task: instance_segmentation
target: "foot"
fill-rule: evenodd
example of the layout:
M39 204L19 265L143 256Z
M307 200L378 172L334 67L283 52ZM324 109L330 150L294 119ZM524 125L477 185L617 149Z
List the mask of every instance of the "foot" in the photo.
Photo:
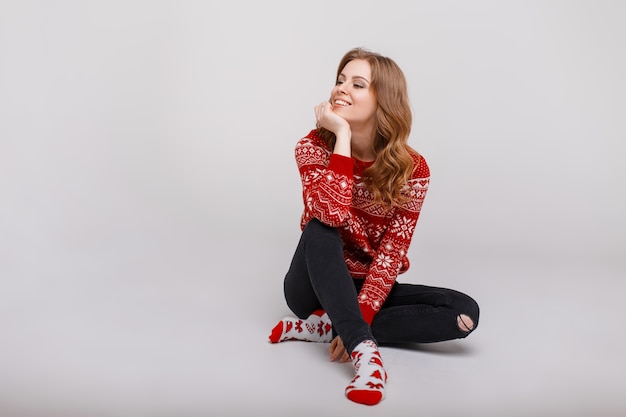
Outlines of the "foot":
M347 387L345 391L347 398L355 402L367 405L374 405L380 402L384 397L385 384L387 379L387 374L383 367L382 359L376 344L369 339L358 344L352 352L351 357L356 370L355 377Z
M317 310L310 315L306 320L289 317L283 319L273 328L269 338L270 343L276 343L288 340L296 340L323 343L332 341L332 324L327 314L322 310Z

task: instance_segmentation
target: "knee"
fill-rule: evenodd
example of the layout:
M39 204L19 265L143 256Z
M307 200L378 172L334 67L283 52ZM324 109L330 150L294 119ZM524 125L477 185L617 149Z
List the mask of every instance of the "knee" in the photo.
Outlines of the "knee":
M456 319L458 328L466 335L467 335L475 329L476 325L472 319L472 318L465 314L459 314Z

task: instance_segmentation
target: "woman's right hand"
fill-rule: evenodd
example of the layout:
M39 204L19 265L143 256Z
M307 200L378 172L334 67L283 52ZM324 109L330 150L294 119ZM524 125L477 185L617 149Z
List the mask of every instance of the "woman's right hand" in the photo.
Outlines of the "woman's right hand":
M342 132L350 132L350 125L345 119L337 114L332 109L331 102L325 101L315 106L316 123L318 127L322 127L338 135Z

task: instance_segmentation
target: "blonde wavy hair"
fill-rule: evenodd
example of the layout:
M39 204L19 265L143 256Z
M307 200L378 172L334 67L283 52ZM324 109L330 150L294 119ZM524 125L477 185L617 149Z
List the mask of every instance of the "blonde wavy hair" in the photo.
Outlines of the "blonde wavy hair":
M373 145L376 156L374 163L364 171L364 181L369 191L373 194L374 200L389 209L406 201L407 196L404 191L415 167L412 155L419 155L416 151L408 145L408 141L412 124L412 113L409 102L406 79L403 72L393 60L378 53L359 47L348 51L340 61L337 72L337 79L347 63L356 59L366 60L371 66L372 78L370 86L373 90L377 103L377 133ZM318 128L319 133L331 150L334 149L336 138L333 132L323 128Z

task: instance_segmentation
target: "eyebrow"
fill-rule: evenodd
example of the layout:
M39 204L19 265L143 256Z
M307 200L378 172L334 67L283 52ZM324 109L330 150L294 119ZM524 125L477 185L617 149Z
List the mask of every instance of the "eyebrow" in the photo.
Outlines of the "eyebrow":
M364 77L360 76L357 76L359 75L351 77L354 79L359 79L363 80L369 84L371 82ZM341 77L343 77L347 79L346 75L342 73L338 76Z

